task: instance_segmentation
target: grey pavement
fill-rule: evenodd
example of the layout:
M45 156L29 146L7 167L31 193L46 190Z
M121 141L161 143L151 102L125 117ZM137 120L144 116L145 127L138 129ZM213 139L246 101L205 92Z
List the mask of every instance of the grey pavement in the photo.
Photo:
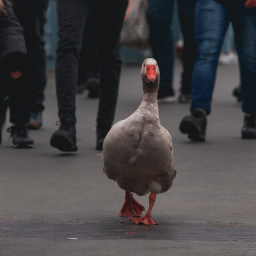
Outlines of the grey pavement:
M87 99L87 93L77 96L77 126L78 152L69 154L63 153L49 146L50 135L58 128L57 105L53 72L49 72L47 85L43 128L38 131L31 131L30 135L35 141L35 149L13 149L10 144L6 130L9 124L7 123L3 132L3 140L0 150L0 256L39 255L160 255L256 255L256 140L242 140L240 135L243 119L241 104L237 102L232 95L233 88L239 84L238 66L219 66L213 101L213 110L208 120L207 139L206 143L192 143L178 129L181 118L189 113L189 105L176 102L165 104L159 104L160 121L173 137L174 155L178 173L173 186L168 192L158 195L151 217L160 225L151 227L137 226L128 220L119 217L118 213L124 201L124 193L115 182L108 180L102 170L102 152L95 150L95 123L98 100ZM140 65L123 65L118 104L115 118L115 122L125 118L134 112L140 103L142 92L142 86L140 78ZM174 85L178 96L181 68L180 60L176 60L174 74ZM147 209L148 205L148 196L141 197L135 196Z

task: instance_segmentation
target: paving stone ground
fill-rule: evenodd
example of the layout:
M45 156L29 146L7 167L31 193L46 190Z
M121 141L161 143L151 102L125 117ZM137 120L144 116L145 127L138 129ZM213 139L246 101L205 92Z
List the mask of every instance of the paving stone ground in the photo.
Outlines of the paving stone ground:
M77 96L77 135L79 152L70 154L61 153L49 145L50 136L57 128L57 104L54 83L54 73L49 70L42 130L29 132L35 141L35 148L22 150L11 148L6 129L10 123L7 123L3 131L3 140L0 151L0 256L65 255L162 255L196 255L231 255L256 255L256 185L256 140L242 140L240 135L243 119L240 105L232 95L232 91L239 83L238 66L219 66L213 100L212 113L208 119L207 138L206 143L191 143L178 129L181 118L189 113L189 105L176 102L158 105L161 123L171 134L173 139L174 155L178 173L173 186L168 192L158 195L152 214L153 219L160 224L154 227L136 226L128 220L120 218L118 214L124 199L124 193L115 182L108 180L102 170L102 152L95 150L95 123L98 100L87 99L87 93ZM142 92L139 65L124 65L122 72L118 104L115 118L115 122L125 118L134 112L140 103ZM174 86L178 97L181 69L180 62L176 59L174 75ZM147 207L148 197L135 197Z

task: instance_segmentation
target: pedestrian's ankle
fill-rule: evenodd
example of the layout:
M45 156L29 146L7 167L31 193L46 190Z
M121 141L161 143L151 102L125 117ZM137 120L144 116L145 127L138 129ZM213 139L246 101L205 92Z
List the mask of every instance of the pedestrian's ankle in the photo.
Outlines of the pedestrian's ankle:
M198 118L203 116L207 116L205 115L207 114L205 110L200 108L196 108L198 109L195 109L192 113L193 116Z

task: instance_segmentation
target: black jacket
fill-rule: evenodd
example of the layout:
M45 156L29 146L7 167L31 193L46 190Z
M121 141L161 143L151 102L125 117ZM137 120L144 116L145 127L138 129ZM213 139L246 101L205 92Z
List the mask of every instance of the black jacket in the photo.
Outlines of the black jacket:
M27 49L26 49L22 26L21 26L13 12L12 8L7 5L4 12L2 11L0 14L0 68L8 71L16 71L18 70L23 71L27 66Z

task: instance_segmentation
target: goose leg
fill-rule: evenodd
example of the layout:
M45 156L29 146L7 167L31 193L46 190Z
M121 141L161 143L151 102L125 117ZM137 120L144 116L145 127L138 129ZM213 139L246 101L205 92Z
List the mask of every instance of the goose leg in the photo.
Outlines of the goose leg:
M126 191L125 197L125 201L120 211L119 216L122 217L139 217L141 214L143 210L145 210L144 206L139 203L134 199L132 194Z
M135 224L139 224L152 225L156 225L158 224L154 222L151 217L151 212L156 199L156 193L151 193L149 197L149 207L148 211L144 217L140 218L128 218L131 220L135 222Z

